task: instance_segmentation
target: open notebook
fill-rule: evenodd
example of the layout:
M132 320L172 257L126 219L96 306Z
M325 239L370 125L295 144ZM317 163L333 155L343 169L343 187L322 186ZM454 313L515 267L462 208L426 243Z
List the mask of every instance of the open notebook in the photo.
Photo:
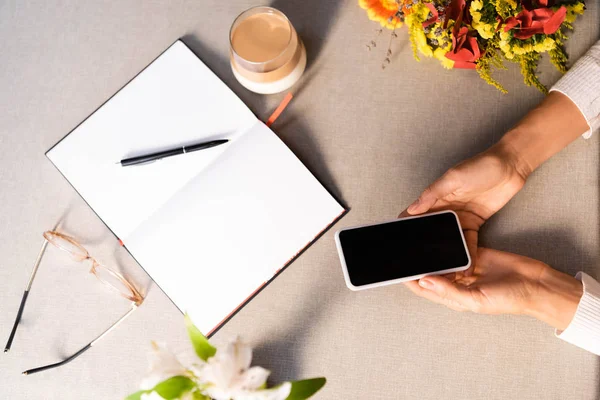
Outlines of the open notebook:
M271 279L345 212L344 208L334 199L275 134L254 116L251 111L179 40L48 152L48 157L96 213L122 242L131 254L182 312L187 312L204 334L211 334ZM142 166L122 167L115 163L127 157L217 138L227 138L231 142L217 147L172 157Z

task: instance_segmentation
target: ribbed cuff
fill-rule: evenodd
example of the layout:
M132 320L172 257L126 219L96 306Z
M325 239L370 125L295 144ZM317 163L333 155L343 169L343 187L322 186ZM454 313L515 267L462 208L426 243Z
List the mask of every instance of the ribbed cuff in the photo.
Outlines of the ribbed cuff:
M600 126L600 41L581 58L576 63L552 88L551 91L557 91L567 96L578 108L586 120L590 129L582 137L589 138L594 130Z
M561 332L557 330L555 333L557 337L568 342L600 356L600 284L588 275L580 271L575 277L583 283L583 294L574 317L569 325L565 330Z

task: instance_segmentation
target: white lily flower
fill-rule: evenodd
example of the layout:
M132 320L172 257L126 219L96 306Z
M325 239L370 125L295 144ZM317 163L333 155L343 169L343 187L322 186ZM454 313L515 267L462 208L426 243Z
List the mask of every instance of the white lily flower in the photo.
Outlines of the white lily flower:
M252 349L238 338L223 349L221 349L212 357L193 371L200 382L207 386L202 392L216 400L283 400L287 398L291 390L291 383L286 383L272 389L261 389L265 384L270 372L264 368L256 366L251 368Z
M286 382L274 388L252 391L248 391L241 393L239 393L235 396L231 399L238 400L285 400L289 396L292 386L290 382Z
M146 376L139 387L144 390L149 390L155 387L159 383L174 376L181 375L187 375L188 371L181 363L174 354L170 352L164 347L159 346L156 342L152 342L153 351L148 356L150 368ZM162 398L157 394L152 392L149 396L153 393L159 397L148 397L149 400Z
M141 400L164 400L160 395L153 391L153 392L141 394Z
M164 400L164 398L160 396L157 392L153 391L149 393L145 393L141 395L141 400ZM193 400L193 396L191 393L187 393L178 399L181 400Z

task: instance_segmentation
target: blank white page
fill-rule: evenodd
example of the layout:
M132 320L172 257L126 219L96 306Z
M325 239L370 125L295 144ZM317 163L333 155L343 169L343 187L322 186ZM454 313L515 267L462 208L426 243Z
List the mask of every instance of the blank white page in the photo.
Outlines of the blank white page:
M183 312L188 312L201 331L207 334L212 331L250 296L342 214L344 210L272 131L258 121L253 128L239 137L218 160L190 181L154 214L138 227L125 243L131 253L162 289Z
M143 166L122 167L116 163L123 158L200 142L216 138L233 138L256 124L256 118L234 93L199 60L182 42L178 41L46 154L50 159L117 236L126 241L131 232L189 181L227 149L228 144L210 149L173 157Z

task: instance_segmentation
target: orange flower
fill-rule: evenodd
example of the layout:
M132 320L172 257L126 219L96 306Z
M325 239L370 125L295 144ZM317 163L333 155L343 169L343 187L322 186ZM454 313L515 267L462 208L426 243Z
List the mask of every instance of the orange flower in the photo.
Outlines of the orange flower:
M395 0L359 0L360 7L366 10L368 15L369 19L379 22L382 26L390 29L394 29L399 27L403 24L396 15L399 7Z

